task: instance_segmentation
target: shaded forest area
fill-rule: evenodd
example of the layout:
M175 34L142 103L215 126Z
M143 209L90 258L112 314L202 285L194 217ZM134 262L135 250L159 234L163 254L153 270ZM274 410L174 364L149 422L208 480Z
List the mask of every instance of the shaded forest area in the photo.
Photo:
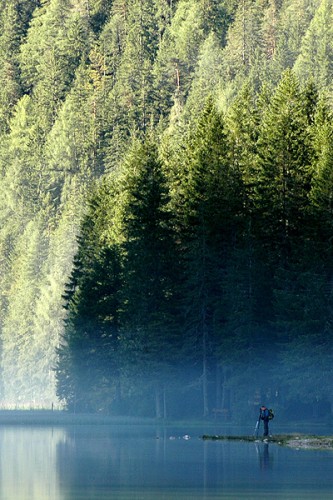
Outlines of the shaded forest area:
M282 415L330 414L332 365L332 132L333 10L332 1L298 0L219 1L215 0L6 0L0 4L0 134L0 199L1 403L4 408L66 406L69 410L164 417L221 415L224 419L253 413L263 401Z

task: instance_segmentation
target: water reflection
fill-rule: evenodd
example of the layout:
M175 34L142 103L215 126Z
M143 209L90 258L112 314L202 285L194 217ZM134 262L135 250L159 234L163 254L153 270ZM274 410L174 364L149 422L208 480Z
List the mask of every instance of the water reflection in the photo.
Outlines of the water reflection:
M190 436L184 433L174 433L162 428L144 432L142 426L137 432L132 428L92 429L82 427L68 430L68 439L58 446L58 473L65 490L75 492L78 498L103 498L103 491L118 498L142 499L151 498L174 498L175 490L179 499L180 491L184 492L185 498L189 498L187 491L195 492L202 498L206 498L206 491L217 488L224 475L224 448L200 439L198 435Z
M259 461L259 468L262 470L268 470L273 468L273 455L270 454L269 449L269 444L267 443L263 443L261 444L255 443L256 447L256 449Z
M264 470L272 467L272 457L267 444L260 443L255 447L254 443L216 442L200 439L197 433L191 435L162 428L149 429L139 428L137 432L133 427L119 427L110 428L84 427L69 429L67 439L58 445L58 472L64 490L75 492L77 498L87 499L111 497L136 499L159 498L202 498L220 498L226 488L229 491L240 484L255 481L258 474L257 463L258 457L260 467Z
M113 498L120 500L171 500L238 498L255 499L270 496L281 499L300 498L332 498L333 486L332 472L333 453L306 450L302 452L262 442L250 443L235 441L212 441L199 439L201 432L194 432L189 435L184 431L171 430L163 427L122 425L80 425L66 428L0 427L1 460L0 465L0 500L109 500Z
M64 430L60 429L23 428L15 426L13 427L1 427L0 430L0 498L8 500L32 500L38 499L59 500L63 500L59 487L56 465L57 461L57 446L66 439Z

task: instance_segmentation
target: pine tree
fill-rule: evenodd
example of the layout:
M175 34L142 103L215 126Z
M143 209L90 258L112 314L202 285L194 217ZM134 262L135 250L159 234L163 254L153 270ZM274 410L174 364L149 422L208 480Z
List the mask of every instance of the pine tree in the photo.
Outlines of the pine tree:
M231 161L239 170L242 174L242 177L249 191L249 196L254 184L253 171L257 149L258 133L261 117L261 112L259 105L258 98L254 89L250 82L246 82L232 104L227 114L226 119L229 134Z
M248 75L250 70L257 62L258 54L262 54L262 46L263 44L261 35L262 23L262 13L252 0L242 0L239 4L235 15L235 19L228 31L227 38L227 44L224 51L224 69L226 76L229 80L233 80L237 73L237 77Z
M67 201L63 203L56 219L52 213L46 215L48 227L49 243L48 253L43 264L42 276L40 282L38 300L33 314L34 348L36 350L35 371L38 375L40 380L39 398L43 407L49 408L57 404L55 370L57 362L57 350L60 344L64 329L65 313L63 295L67 280L72 270L72 264L77 248L75 236L77 231L79 212L73 213L73 204L77 199L76 195Z
M280 11L277 43L274 60L272 61L273 65L273 74L275 73L274 81L278 82L283 71L289 68L292 68L296 60L300 53L303 37L308 28L317 8L318 2L311 0L290 0L283 2Z
M277 0L269 0L267 8L265 10L262 27L263 49L267 59L270 60L274 57L276 50L278 39L279 13L279 8Z
M124 283L122 291L122 340L127 369L137 390L141 391L144 386L155 394L155 417L166 416L165 392L170 382L174 368L174 362L179 346L175 324L178 315L176 287L177 255L168 213L166 209L168 194L162 168L157 156L156 145L148 140L143 144L135 143L124 165L120 183L123 200L121 210L124 263ZM164 393L164 409L162 412L162 397Z
M291 242L295 242L301 233L301 229L307 209L311 170L311 147L309 139L309 125L306 101L299 87L298 81L291 71L287 71L283 76L269 107L263 119L258 142L258 157L257 180L256 184L258 217L260 221L260 229L263 240L272 250L272 256L281 251L286 258L289 251Z
M210 101L201 116L196 130L188 141L180 188L175 194L178 199L176 203L180 238L183 251L184 277L183 293L186 313L185 322L186 335L185 346L188 351L187 358L189 362L201 365L200 378L201 382L203 415L208 416L210 409L208 386L211 370L214 366L214 353L220 332L218 327L219 305L221 298L221 286L223 273L229 252L237 235L236 222L242 202L242 185L238 170L234 170L228 160L228 150L225 127L222 117L217 112Z
M309 198L313 168L314 149L311 141L313 122L316 106L315 93L309 89L301 90L297 78L289 69L283 76L279 85L263 118L258 141L258 163L256 191L256 213L258 224L254 229L261 246L260 258L265 275L266 287L270 292L265 294L269 299L267 318L271 317L270 342L276 341L283 359L291 341L295 347L297 343L308 342L308 334L312 335L311 343L320 329L320 313L313 308L319 297L318 293L321 287L320 260L312 259L316 252L315 236L311 228L311 220ZM295 348L294 355L298 355Z
M92 69L86 66L80 66L77 71L75 83L59 113L53 127L47 137L44 152L47 163L47 168L44 173L44 186L50 193L53 206L58 208L62 198L62 189L67 179L76 178L76 182L80 183L88 190L94 178L99 177L103 171L103 161L101 156L97 157L97 146L99 142L102 125L100 119L102 105L99 100L100 90L97 81L93 79ZM77 199L77 208L81 205Z
M219 311L219 322L223 333L217 347L218 356L226 374L223 391L232 391L235 399L249 397L248 394L242 392L248 378L251 377L257 387L262 387L263 382L260 372L267 347L267 328L266 319L271 309L267 310L270 295L265 282L266 274L258 253L255 230L254 198L256 182L255 169L257 153L258 133L264 108L263 97L257 94L251 82L247 81L232 104L226 117L229 161L242 180L241 208L238 213L238 228L236 240L226 263L222 285L222 306ZM266 384L269 375L267 371Z
M145 0L144 2L138 1L132 1L126 21L126 26L131 26L131 29L127 32L121 64L118 69L114 92L115 97L114 102L114 111L119 121L124 123L124 127L128 130L137 128L140 130L145 131L150 122L150 117L153 111L151 104L152 100L152 63L155 57L158 39L156 15L154 5L152 0Z
M37 218L27 224L16 243L14 252L12 256L13 262L11 276L12 280L8 298L9 302L8 310L4 322L2 338L3 342L2 364L4 387L4 398L7 404L14 405L19 402L21 406L38 406L41 402L39 397L41 388L40 371L35 369L38 355L38 341L35 337L32 312L35 308L38 300L38 293L44 259L47 253L47 241L43 235L44 227L43 221Z
M218 95L220 90L222 75L221 69L222 55L222 49L215 34L211 33L203 43L199 53L197 67L193 76L192 84L189 93L184 110L184 120L190 122L196 120L202 111L209 97Z
M28 31L25 43L21 46L20 67L23 83L27 92L32 93L35 108L34 113L43 138L53 124L56 114L74 78L75 71L82 59L84 60L90 47L90 36L88 18L88 12L84 10L72 9L70 0L51 0L50 4L44 4L35 12Z
M331 151L332 133L330 112L324 98L310 107L311 127L309 131L312 148L312 171L307 211L307 225L303 224L303 247L295 246L299 257L288 270L280 270L276 279L277 286L274 292L278 328L284 332L285 340L281 354L284 381L289 397L294 399L296 393L301 394L302 400L310 402L323 398L333 399L331 394L322 390L323 378L330 376L331 364L330 354L332 340L332 300L331 279L332 273L330 240L332 236L331 209ZM308 376L309 370L311 370L311 377ZM302 378L302 384L298 381Z
M9 121L15 105L21 94L20 82L18 64L18 59L19 45L22 37L20 22L19 7L13 2L6 4L1 14L0 24L1 26L0 49L0 79L2 83L0 91L0 133L7 132L9 127Z
M37 213L39 207L40 187L40 181L43 175L41 164L41 146L38 140L35 123L32 112L32 105L31 98L25 94L18 102L15 108L15 112L10 122L10 132L4 139L2 145L1 158L1 162L3 173L3 181L8 197L7 206L7 210L14 214L16 219L21 219L22 224Z
M233 2L226 2L218 0L201 0L200 4L203 14L203 26L206 36L213 32L219 40L222 46L224 45L226 38L226 34L228 26L231 20L231 13L234 8Z
M119 395L119 380L118 331L119 325L118 296L120 285L120 266L119 255L116 247L111 248L104 245L101 230L103 226L103 204L104 190L99 190L92 199L89 212L81 226L78 251L74 260L74 267L64 296L68 313L64 334L58 353L59 358L56 370L58 398L72 411L101 411L108 412L112 410Z
M176 3L169 0L155 0L154 2L156 11L156 15L158 30L159 45L161 44L164 34L167 28L171 23L176 5Z
M112 6L114 4L113 0L108 0L104 1L98 0L79 0L79 5L82 4L81 8L85 8L88 13L89 23L95 33L99 33L109 18Z
M171 23L166 30L157 55L154 70L155 79L154 84L154 89L157 96L157 106L160 114L164 116L168 113L174 101L179 99L183 103L185 100L190 88L193 72L195 69L201 44L205 37L202 24L203 11L198 2L194 2L187 0L183 0L179 2Z
M333 14L332 9L332 2L329 0L322 0L311 22L309 27L302 40L302 44L300 54L295 63L294 69L300 80L305 81L313 79L319 89L327 87L330 83L333 69L332 64L333 48L331 40L332 36L332 30L330 20Z
M327 243L330 239L332 230L332 209L333 211L332 198L333 194L332 189L332 173L333 149L332 151L333 141L332 116L326 102L324 100L319 103L314 122L314 139L313 141L316 154L314 158L314 171L311 186L310 198L315 216L316 227L320 230L319 239L324 239Z

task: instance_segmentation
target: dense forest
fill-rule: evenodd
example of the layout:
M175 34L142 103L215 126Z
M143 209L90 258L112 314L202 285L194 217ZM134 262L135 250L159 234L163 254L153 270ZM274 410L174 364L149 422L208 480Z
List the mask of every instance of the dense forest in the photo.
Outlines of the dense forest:
M0 406L4 408L35 408L64 407L70 411L167 417L194 416L232 418L253 413L263 401L283 416L295 410L298 416L330 413L333 396L333 245L333 0L1 0L0 7L0 337L1 341Z

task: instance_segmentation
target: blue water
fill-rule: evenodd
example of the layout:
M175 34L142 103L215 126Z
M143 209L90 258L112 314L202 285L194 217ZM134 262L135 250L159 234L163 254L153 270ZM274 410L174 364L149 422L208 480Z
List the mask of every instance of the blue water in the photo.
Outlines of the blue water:
M139 426L123 425L99 425L90 426L82 425L64 428L4 426L0 427L0 500L86 500L105 499L134 500L167 499L256 499L260 498L287 499L324 499L333 497L333 452L325 451L291 449L274 444L221 441L204 441L200 438L201 430L175 429L145 425Z

